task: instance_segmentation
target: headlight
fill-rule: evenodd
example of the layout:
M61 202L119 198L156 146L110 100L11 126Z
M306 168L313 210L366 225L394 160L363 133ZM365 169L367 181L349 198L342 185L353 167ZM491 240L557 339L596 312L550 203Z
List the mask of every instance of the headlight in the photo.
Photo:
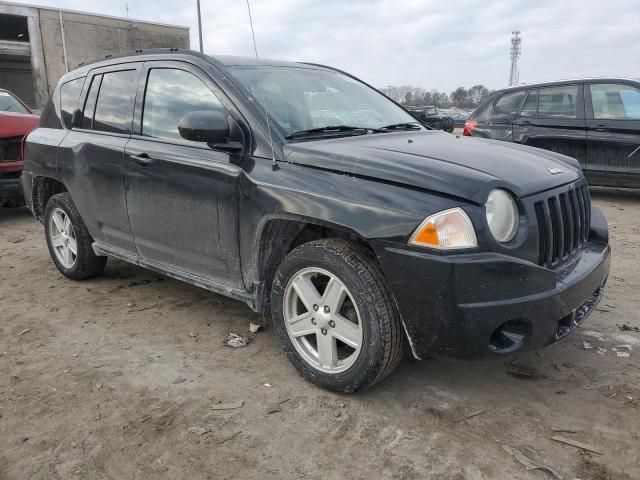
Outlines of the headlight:
M516 204L512 196L507 191L500 189L495 189L490 192L486 205L486 215L489 228L492 234L496 240L502 243L512 240L517 231L519 222L519 216Z
M461 208L455 208L440 212L429 217L420 225L409 240L410 244L425 246L438 249L461 249L478 247L477 240L474 228L467 214Z

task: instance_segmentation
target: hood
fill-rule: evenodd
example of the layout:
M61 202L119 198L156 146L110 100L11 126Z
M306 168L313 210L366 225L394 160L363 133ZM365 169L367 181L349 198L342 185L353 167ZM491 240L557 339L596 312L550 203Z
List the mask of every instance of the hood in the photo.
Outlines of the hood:
M39 115L11 112L0 112L0 138L7 138L24 136L29 133L37 127L39 122Z
M577 180L583 176L577 160L553 152L511 143L467 137L460 137L439 131L421 131L375 134L286 144L284 148L285 158L287 162L401 184L470 200L479 204L484 203L490 190L499 187L507 189L520 198Z

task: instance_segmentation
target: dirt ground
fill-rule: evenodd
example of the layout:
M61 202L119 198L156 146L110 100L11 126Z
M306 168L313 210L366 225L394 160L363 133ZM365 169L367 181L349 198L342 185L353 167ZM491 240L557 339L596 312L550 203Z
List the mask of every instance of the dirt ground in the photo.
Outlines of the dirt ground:
M42 226L25 210L0 209L0 479L424 479L457 480L553 478L548 469L526 470L524 462L549 467L566 480L640 479L640 193L593 191L594 202L603 208L610 223L614 257L606 296L598 310L572 336L542 352L523 355L511 361L459 362L443 359L414 362L407 358L390 378L363 394L337 396L312 386L300 377L281 352L270 326L255 335L248 348L234 350L221 345L227 332L247 333L250 321L263 321L243 304L111 259L103 277L84 282L67 281L56 271L46 248ZM554 435L588 444L600 454L553 441Z

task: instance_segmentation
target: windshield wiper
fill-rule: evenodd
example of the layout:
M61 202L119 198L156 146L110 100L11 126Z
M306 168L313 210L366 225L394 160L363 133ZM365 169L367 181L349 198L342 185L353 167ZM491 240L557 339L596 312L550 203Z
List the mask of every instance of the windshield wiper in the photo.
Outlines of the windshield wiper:
M393 130L421 130L420 122L409 122L407 123L401 123L393 124L381 127L380 126L380 130L384 131Z
M310 136L315 136L318 134L329 133L327 134L347 132L363 132L360 134L365 134L369 132L383 132L384 130L367 127L363 127L342 125L338 125L334 126L329 126L314 128L306 130L298 131L286 136L287 139L293 139L302 138Z
M14 107L11 105L10 105L4 109L2 110L4 111L8 111Z

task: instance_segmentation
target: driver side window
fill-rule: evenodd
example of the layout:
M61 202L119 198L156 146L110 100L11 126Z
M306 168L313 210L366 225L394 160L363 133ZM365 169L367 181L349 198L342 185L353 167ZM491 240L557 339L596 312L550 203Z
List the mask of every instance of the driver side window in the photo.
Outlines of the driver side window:
M142 124L142 136L173 140L182 138L178 130L178 124L181 118L188 113L199 111L217 111L227 113L226 109L215 94L196 76L183 70L164 68L158 68L149 70L144 102Z

